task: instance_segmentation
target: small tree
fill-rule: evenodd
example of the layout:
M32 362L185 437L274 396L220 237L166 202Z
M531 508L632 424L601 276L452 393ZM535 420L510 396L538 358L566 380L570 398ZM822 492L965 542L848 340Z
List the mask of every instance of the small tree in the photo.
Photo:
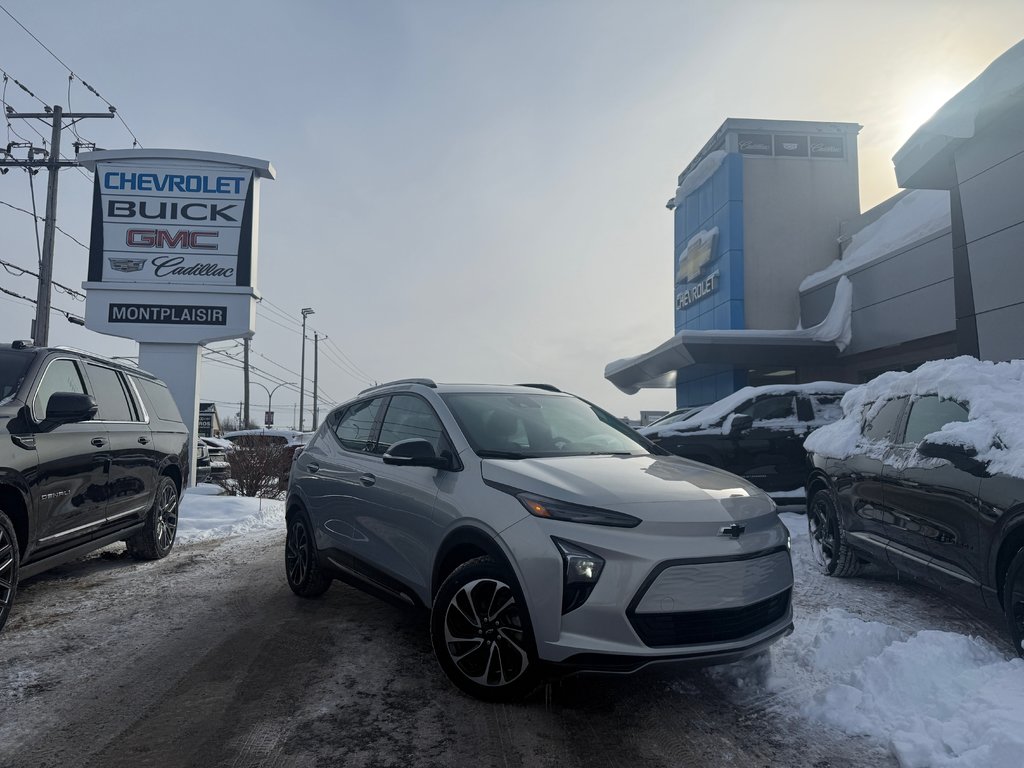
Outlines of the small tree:
M281 479L287 476L287 454L284 447L271 441L254 436L250 438L242 437L235 440L235 448L226 452L226 459L230 466L230 477L220 482L221 486L236 495L265 498L275 498L282 490Z

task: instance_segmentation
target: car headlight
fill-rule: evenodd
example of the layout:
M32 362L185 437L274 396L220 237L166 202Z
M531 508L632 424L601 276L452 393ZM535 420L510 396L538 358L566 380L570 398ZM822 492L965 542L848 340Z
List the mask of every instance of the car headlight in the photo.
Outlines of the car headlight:
M576 545L552 536L552 540L560 552L563 562L563 588L562 611L563 615L582 605L588 598L601 575L605 562L603 558Z
M538 517L562 521L617 527L633 528L639 525L641 520L628 514L561 501L525 492L514 492L515 496L531 514Z

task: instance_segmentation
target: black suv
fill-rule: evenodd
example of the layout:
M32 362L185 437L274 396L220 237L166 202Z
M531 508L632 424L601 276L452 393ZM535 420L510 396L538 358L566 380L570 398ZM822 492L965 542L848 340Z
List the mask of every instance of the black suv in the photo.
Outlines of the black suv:
M819 382L811 384L746 387L710 405L685 419L664 424L653 424L638 431L650 440L671 453L720 468L741 476L759 487L780 503L803 503L803 490L807 469L803 440L812 430L842 417L841 397L853 385L831 382Z
M144 371L83 352L62 348L35 348L26 341L0 346L0 428L5 434L0 443L0 630L9 615L19 580L118 540L126 541L129 552L138 559L155 560L170 553L175 537L180 494L188 479L188 432L165 384Z
M846 417L806 441L812 467L808 481L808 521L812 553L826 576L854 577L868 560L921 580L946 594L1005 613L1014 649L1024 656L1024 477L999 470L999 457L1019 450L1021 437L1011 420L996 421L997 432L974 416L979 409L965 397L944 397L926 390L943 381L939 363L929 363L916 378L887 374L896 386L877 385L860 404L852 392ZM1018 410L1022 388L1018 386L1003 403ZM999 394L979 389L975 394L997 400ZM977 439L971 445L964 437Z

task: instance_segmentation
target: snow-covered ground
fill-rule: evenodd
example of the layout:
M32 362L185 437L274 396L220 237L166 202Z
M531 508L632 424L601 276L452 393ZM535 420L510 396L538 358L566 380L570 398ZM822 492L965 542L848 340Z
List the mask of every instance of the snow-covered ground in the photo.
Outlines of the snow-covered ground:
M894 760L904 768L1019 768L1024 762L1024 661L1014 657L1000 626L934 593L871 570L857 579L833 579L817 573L810 555L804 515L781 513L793 536L795 633L773 646L771 672L758 665L741 664L669 676L667 693L651 692L653 709L675 706L664 695L689 701L707 680L741 722L772 724L798 742L815 733L841 750L827 761L832 765L888 764ZM56 639L71 631L68 648L92 649L87 655L117 650L106 629L111 623L163 621L169 633L189 631L179 617L202 610L178 584L183 611L148 616L150 580L138 577L154 568L174 567L164 578L215 582L279 549L284 526L284 502L213 495L215 486L189 490L182 502L176 563L115 565L122 555L112 549L72 567L73 575L55 570L27 590L23 611L16 610L3 638L8 669L0 671L0 699L19 705L21 713L10 734L26 740L49 716L55 724L68 714L49 715L50 700L41 693L62 679L73 685L79 672L81 659L69 668L66 654L51 650ZM516 715L542 728L545 716L527 707ZM232 610L250 612L256 608L233 597ZM133 642L142 642L137 626Z
M944 768L948 766L987 768L1018 768L1024 764L1024 660L1009 655L1008 646L967 634L929 628L929 616L916 616L913 604L901 604L899 590L880 589L875 607L864 604L865 592L875 586L861 581L832 579L816 572L809 550L805 516L787 513L780 515L793 536L793 557L796 580L795 632L773 649L773 672L764 685L780 697L775 706L791 706L803 716L855 735L866 736L889 749L904 768ZM819 608L809 610L800 604L816 595Z

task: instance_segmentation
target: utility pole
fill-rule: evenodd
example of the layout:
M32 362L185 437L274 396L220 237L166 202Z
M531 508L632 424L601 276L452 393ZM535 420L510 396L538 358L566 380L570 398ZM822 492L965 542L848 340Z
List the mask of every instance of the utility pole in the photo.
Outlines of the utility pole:
M48 186L39 282L37 293L36 314L32 330L32 337L36 346L48 346L49 320L51 304L51 291L59 170L63 167L72 167L80 165L77 161L65 161L60 159L60 145L63 120L77 121L88 118L112 118L116 115L112 108L108 113L64 113L61 106L55 105L45 113L16 113L8 107L7 118L38 119L51 122L51 143L45 161L35 161L30 147L30 159L26 161L12 159L8 151L3 153L8 159L0 161L0 168L11 167L29 168L31 174L33 167L46 167L48 171Z
M243 345L244 395L244 404L243 429L247 429L250 422L250 384L249 363L250 339L243 339Z
M299 392L299 396L298 431L302 432L304 424L304 406L305 372L305 350L307 316L315 313L312 308L307 307L301 309L302 321L301 358Z
M318 426L318 345L319 337L316 331L314 333L314 362L313 385L313 394L312 428L315 432Z

